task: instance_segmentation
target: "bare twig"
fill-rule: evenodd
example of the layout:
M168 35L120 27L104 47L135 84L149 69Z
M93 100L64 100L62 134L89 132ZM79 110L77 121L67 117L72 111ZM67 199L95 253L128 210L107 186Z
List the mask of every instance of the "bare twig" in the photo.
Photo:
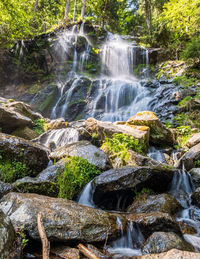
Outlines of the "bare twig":
M78 246L79 251L83 254L90 259L99 259L99 257L97 256L86 247L84 245L80 244Z
M45 230L43 224L42 219L43 221L42 216L41 212L39 213L38 213L37 217L38 231L42 242L43 254L43 259L49 259L50 247L50 243L47 238Z

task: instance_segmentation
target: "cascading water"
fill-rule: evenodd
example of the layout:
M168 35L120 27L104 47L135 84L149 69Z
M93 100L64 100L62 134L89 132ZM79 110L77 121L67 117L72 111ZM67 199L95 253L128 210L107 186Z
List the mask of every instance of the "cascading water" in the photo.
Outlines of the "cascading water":
M84 205L89 207L93 207L94 209L95 205L93 201L93 197L94 189L91 182L89 182L85 187L82 192L78 200L78 204Z
M116 224L118 225L121 230L120 237L116 241L112 242L111 247L112 248L108 248L109 253L113 254L113 257L111 258L119 258L123 255L130 256L136 256L141 255L141 251L139 248L144 241L144 238L140 230L137 225L136 225L132 222L128 222L127 228L125 233L124 234L122 223L119 217L117 217L117 221Z
M183 209L177 216L177 221L182 222L192 227L196 230L196 234L192 235L188 234L184 234L184 236L185 240L193 245L198 253L200 250L200 209L192 205L191 194L192 194L194 190L194 186L192 182L192 179L189 173L185 171L184 167L183 165L183 169L178 171L174 176L171 187L170 192L179 201L183 208Z
M147 156L148 156L153 159L161 163L166 163L166 160L164 155L162 151L157 148L153 147L150 147L148 151Z

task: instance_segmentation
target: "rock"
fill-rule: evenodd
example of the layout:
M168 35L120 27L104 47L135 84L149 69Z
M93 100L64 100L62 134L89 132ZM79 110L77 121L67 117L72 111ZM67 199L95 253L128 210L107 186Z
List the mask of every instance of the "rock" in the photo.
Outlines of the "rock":
M146 213L153 212L157 211L170 214L170 215L174 215L177 212L182 209L182 207L176 199L172 196L168 194L150 195L145 195L145 194L135 200L129 207L127 211L127 212L132 213Z
M14 183L13 184L13 191L25 193L34 193L48 196L53 197L58 197L59 192L59 188L58 184L46 180L42 180L39 178L24 177L24 178L18 180Z
M125 227L125 217L115 213L110 213L100 210L80 205L72 201L33 194L10 193L3 197L0 203L0 207L10 218L15 228L23 225L25 230L32 239L40 240L37 227L37 216L39 212L42 212L43 218L43 224L49 241L70 242L68 241L83 242L97 242L104 241L108 239L116 238L121 229L116 223L117 217L121 218L123 230Z
M63 118L58 118L60 119L51 120L48 124L47 122L46 128L47 126L47 130L61 129L66 128L69 126L69 123L64 120Z
M2 132L6 133L10 133L14 131L19 128L26 127L33 127L34 124L33 123L31 119L19 113L8 109L8 108L0 106L0 126L2 130Z
M179 236L183 236L182 235L180 228L178 224L173 217L166 213L158 212L151 212L153 213L128 214L126 215L126 219L137 224L145 238L147 238L155 232L163 231L164 232L173 232L179 235Z
M198 187L200 187L200 168L192 168L189 172L191 176L192 180L195 185L196 189Z
M15 237L15 234L14 229L10 220L0 209L0 259L5 259L10 258L10 255L11 249L13 245Z
M31 119L32 120L41 119L43 118L41 114L37 113L32 110L31 106L23 102L16 101L14 102L10 102L4 106L6 107L10 110L21 114L22 115Z
M79 249L78 251L78 249L65 246L59 246L51 248L51 253L59 257L59 258L70 259L80 259Z
M190 234L192 235L197 234L197 230L192 226L188 224L190 223L183 221L179 221L178 223L180 227L183 234Z
M180 250L193 251L194 251L194 248L183 239L176 234L172 232L167 232L169 233L163 232L155 232L147 239L142 248L142 253L147 254L156 253L160 253L168 251L171 249L175 248Z
M19 128L11 133L11 135L12 135L23 138L29 140L30 140L34 139L38 137L38 134L33 130L26 126L27 127Z
M117 204L119 199L126 198L128 204L125 205L130 205L135 195L134 190L135 188L139 193L143 188L147 188L151 189L157 193L162 193L168 190L168 186L171 182L175 171L171 169L162 167L157 167L153 168L147 167L133 167L128 166L117 169L118 170L112 169L104 172L100 175L95 178L92 183L94 187L93 199L95 203L99 206L103 206L103 208L112 209L116 209L116 207L112 207Z
M182 157L180 161L181 165L184 164L185 168L189 171L191 169L195 166L195 161L200 160L200 143L196 145L189 149L190 150L186 152Z
M8 193L13 190L13 186L11 184L2 182L0 180L0 199L5 195Z
M148 147L149 143L149 128L147 127L141 127L118 124L110 122L102 122L92 118L89 118L85 123L86 129L92 134L94 133L98 135L98 138L102 143L105 138L106 135L109 138L111 138L114 133L121 134L125 134L129 136L132 136L140 141L144 141Z
M60 161L53 165L49 166L39 174L37 176L38 179L45 181L57 182L58 175L63 173L64 171L65 166L65 162L64 160L60 160Z
M73 143L57 149L49 155L52 160L58 160L64 157L69 156L83 157L89 161L89 163L93 164L98 167L102 169L104 169L108 168L108 159L106 154L101 150L87 141L78 141L80 142Z
M91 139L91 137L89 133L83 128L82 127L78 128L68 127L69 128L57 129L49 130L41 135L33 141L39 143L49 148L53 149L60 147L66 146L68 144L83 140L87 140ZM54 143L54 147L52 148L51 148L52 144L53 143Z
M133 259L200 259L200 254L198 253L190 252L186 251L182 251L175 249L170 250L170 251L158 254L154 254L139 256L138 256Z
M136 115L130 118L127 122L128 125L133 125L146 126L150 128L150 141L158 146L168 145L172 145L174 142L174 138L172 132L163 125L156 115L152 112L148 111L144 111L144 112L137 113Z
M30 142L30 141L8 135L1 133L0 134L0 149L2 152L2 156L8 159L20 161L26 164L28 168L34 172L38 173L42 171L43 169L47 167L49 159L48 158L47 150L46 150L41 146L35 143Z
M195 133L197 134L193 134L186 143L186 146L189 148L191 148L196 145L200 143L200 133Z
M192 202L192 203L198 206L199 208L200 204L200 188L199 186L191 196Z

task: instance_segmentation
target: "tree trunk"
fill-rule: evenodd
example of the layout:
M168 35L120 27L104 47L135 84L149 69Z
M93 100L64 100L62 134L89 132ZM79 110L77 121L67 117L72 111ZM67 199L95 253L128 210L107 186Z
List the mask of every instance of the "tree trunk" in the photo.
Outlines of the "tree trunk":
M86 5L86 0L82 0L82 4L81 17L84 18Z
M74 0L74 9L73 18L73 22L75 22L76 11L77 1L78 0Z
M64 20L67 20L69 12L70 2L70 0L66 0L66 6L65 13Z
M145 13L147 26L150 36L152 32L152 15L151 8L152 8L151 4L151 0L145 0Z

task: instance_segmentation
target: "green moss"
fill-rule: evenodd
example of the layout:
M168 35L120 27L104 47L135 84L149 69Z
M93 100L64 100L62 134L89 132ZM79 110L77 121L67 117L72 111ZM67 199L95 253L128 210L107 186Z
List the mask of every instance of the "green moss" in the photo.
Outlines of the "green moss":
M177 85L181 85L185 87L189 87L193 85L196 85L197 81L196 79L191 77L189 79L186 75L182 75L182 76L175 77L173 80L173 83Z
M27 90L26 89L26 93L31 94L35 94L39 92L41 90L42 86L40 83L37 83L33 85Z
M59 190L59 197L63 198L72 199L79 193L86 184L90 182L93 178L101 173L101 171L97 169L95 165L90 164L86 159L79 157L70 157L66 163L64 173L59 174L58 178Z
M43 119L36 119L34 122L35 125L33 129L34 131L35 132L36 132L38 136L42 134L46 131L46 121Z
M177 104L179 105L179 106L183 108L188 107L189 104L192 98L191 96L187 96Z

